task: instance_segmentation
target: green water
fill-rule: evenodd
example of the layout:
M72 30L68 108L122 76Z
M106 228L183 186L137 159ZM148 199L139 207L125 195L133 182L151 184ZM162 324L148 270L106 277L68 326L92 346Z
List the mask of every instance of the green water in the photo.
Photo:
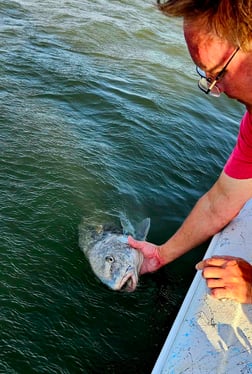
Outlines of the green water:
M32 0L9 1L3 0L0 4L0 201L1 226L0 277L1 295L0 318L0 373L83 373L87 374L104 373L150 373L194 274L194 265L207 248L207 244L155 273L142 276L137 290L132 294L116 293L107 289L95 278L78 246L78 226L83 216L94 223L117 222L120 213L124 213L134 222L150 215L152 223L148 240L159 243L167 239L179 226L195 202L213 184L234 144L243 107L223 97L218 100L209 99L198 91L195 68L189 58L182 35L180 21L167 19L157 11L151 1L87 1L73 0L56 2L51 0L41 2Z

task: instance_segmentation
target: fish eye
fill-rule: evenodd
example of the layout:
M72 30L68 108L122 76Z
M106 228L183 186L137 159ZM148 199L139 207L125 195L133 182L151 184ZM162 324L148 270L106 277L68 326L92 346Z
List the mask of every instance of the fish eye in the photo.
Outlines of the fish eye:
M114 261L114 257L110 255L109 255L105 257L105 260L109 263L113 263Z

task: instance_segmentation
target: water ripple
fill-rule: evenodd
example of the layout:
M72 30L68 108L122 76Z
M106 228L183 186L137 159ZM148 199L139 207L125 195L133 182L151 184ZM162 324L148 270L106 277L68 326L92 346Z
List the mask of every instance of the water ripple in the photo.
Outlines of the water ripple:
M117 222L122 212L135 222L149 215L152 220L149 240L162 243L175 231L197 199L214 182L235 142L239 119L243 110L237 102L230 105L225 97L216 102L198 94L195 69L187 53L181 30L181 21L168 19L159 13L153 4L144 2L98 0L94 2L74 0L62 2L60 6L51 0L36 2L30 0L4 1L0 4L0 32L2 43L0 47L0 128L0 185L1 249L0 260L1 310L1 334L0 373L108 373L121 374L135 371L143 374L150 372L193 275L197 255L192 255L190 261L179 260L156 273L143 276L135 293L129 295L108 291L95 277L78 246L78 225L83 217L91 223Z

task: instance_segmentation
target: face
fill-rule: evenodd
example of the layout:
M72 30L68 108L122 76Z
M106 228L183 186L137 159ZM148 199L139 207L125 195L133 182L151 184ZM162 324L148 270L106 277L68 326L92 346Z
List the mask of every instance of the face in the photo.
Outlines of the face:
M184 28L184 33L188 48L190 54L194 63L202 69L211 80L214 80L218 74L220 72L236 49L236 47L232 46L226 41L203 31L205 27L194 22L193 24L185 23ZM252 80L252 52L246 53L239 50L228 66L224 75L216 84L221 92L225 93L229 97L238 100L243 103L249 108L252 107L252 92L251 88Z
M138 282L138 278L143 259L143 255L138 251L128 246L128 244L121 242L118 235L112 234L95 244L89 254L89 260L92 268L97 277L106 285L113 290L119 290L123 289L129 292L134 291Z

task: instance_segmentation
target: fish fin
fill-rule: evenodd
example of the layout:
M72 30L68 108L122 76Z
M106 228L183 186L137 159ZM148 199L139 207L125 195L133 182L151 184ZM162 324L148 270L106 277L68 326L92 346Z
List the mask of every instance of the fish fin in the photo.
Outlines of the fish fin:
M84 253L86 254L88 250L88 248L87 243L90 242L90 234L86 229L85 223L83 221L79 224L78 228L79 234L79 239L78 237L79 246Z
M126 235L132 235L133 237L135 236L135 232L134 228L129 220L125 215L121 214L120 217L120 222L123 229L123 234Z
M134 236L135 239L138 240L145 240L148 234L150 227L150 217L146 218L139 223L136 228L136 232Z
M79 239L78 237L79 246L83 252L87 255L90 249L90 248L93 244L95 242L100 238L102 237L104 230L104 229L103 225L96 225L96 227L95 227L91 225L87 224L86 220L82 219L82 220L78 227Z

